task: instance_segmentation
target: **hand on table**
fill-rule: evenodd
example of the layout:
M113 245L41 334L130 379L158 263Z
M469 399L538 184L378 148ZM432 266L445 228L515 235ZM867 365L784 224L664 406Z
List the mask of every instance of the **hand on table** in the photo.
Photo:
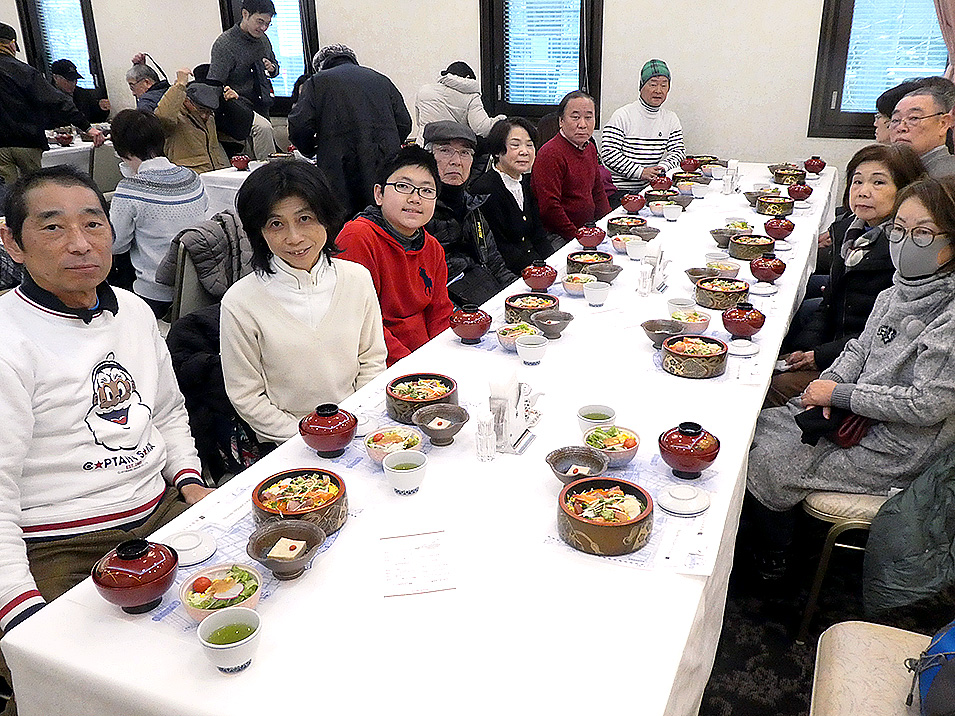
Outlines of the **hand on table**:
M213 488L210 488L192 483L183 486L180 490L180 493L187 504L191 505L195 504L206 496L214 491Z
M836 381L819 379L812 382L807 386L801 397L803 407L808 408L819 406L823 408L823 416L829 419L831 412L830 408L832 396L834 390L837 385Z
M94 147L99 147L103 145L106 139L105 135L102 131L95 127L91 127L88 132L92 139Z
M641 173L641 178L648 181L665 174L665 170L661 165L644 168Z
M224 101L228 101L232 100L237 99L239 95L229 86L225 86L223 90L223 97Z
M819 370L814 360L814 351L795 351L784 357L784 359L789 366L791 370Z

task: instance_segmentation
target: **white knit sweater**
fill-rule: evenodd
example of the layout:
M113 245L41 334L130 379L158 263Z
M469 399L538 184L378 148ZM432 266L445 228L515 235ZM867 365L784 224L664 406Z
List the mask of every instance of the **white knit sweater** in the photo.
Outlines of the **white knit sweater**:
M648 183L641 179L641 172L647 167L661 165L668 171L678 166L685 156L685 150L681 124L676 114L662 107L654 108L640 99L615 111L608 122L603 127L601 137L601 158L606 167L611 171L614 184L620 189L638 191Z
M0 452L0 629L43 603L29 570L24 540L65 537L131 524L150 515L168 484L199 483L200 465L169 355L152 312L138 297L117 289L118 312L99 311L88 324L76 317L32 301L19 288L0 297L0 432L3 442Z
M386 353L380 309L370 274L366 268L353 262L332 259L333 271L318 271L318 265L310 272L287 269L268 275L256 272L241 279L228 290L222 301L220 331L221 360L227 393L237 412L264 441L282 442L298 433L298 421L320 404L344 399L384 370ZM326 302L325 290L315 282L319 275L336 283L330 301L314 328L300 319L308 314L305 304L297 305L291 312L267 285L273 282L281 282L285 291L293 284L298 296L304 301Z

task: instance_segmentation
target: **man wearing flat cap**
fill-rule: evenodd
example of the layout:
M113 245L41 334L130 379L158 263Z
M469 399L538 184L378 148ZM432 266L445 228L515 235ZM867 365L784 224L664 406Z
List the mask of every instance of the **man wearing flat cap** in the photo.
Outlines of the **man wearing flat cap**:
M457 305L474 304L480 305L518 278L507 267L498 249L489 225L479 209L487 199L487 195L473 196L466 192L478 139L476 135L469 127L455 121L443 120L425 125L423 132L424 147L434 155L438 168L440 186L433 217L424 228L443 245L448 271L448 294Z
M213 115L220 102L220 88L199 82L189 82L190 73L189 69L179 69L175 83L163 95L154 113L161 121L166 138L165 151L168 158L172 163L189 168L201 173L227 167L229 163L225 152L219 141ZM238 96L227 87L223 98L227 101Z
M0 23L0 177L6 185L12 185L20 175L39 169L43 151L49 148L44 129L71 124L90 133L96 146L100 146L105 138L99 130L91 127L89 122L79 111L70 99L51 85L39 71L16 59L18 48L16 31L8 24Z
M317 166L324 172L349 218L374 203L373 190L379 171L389 157L396 153L412 129L411 117L399 91L389 78L367 67L360 66L354 52L345 45L331 45L321 49L315 59L319 69L300 87L300 97L287 118L291 142L306 156L315 156Z
M69 96L80 111L91 123L106 121L109 116L110 104L104 92L100 90L88 89L78 86L78 80L83 77L78 71L76 65L68 59L58 59L51 64L51 69L53 84L61 91Z
M670 71L663 60L651 59L641 68L639 100L616 110L603 128L601 154L604 165L610 169L614 183L622 194L641 190L653 179L678 166L686 156L681 123L676 114L662 107L670 88Z

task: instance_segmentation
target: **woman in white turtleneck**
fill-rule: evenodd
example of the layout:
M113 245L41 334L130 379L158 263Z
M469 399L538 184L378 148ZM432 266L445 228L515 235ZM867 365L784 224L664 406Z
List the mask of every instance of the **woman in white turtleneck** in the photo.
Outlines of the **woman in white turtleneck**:
M320 170L305 161L272 162L250 174L236 197L237 210L252 246L255 271L234 284L222 298L220 344L226 391L237 413L253 428L260 440L280 443L297 434L298 421L320 404L339 402L384 370L386 353L379 303L369 272L361 265L333 258L338 249L333 241L343 224L343 212Z

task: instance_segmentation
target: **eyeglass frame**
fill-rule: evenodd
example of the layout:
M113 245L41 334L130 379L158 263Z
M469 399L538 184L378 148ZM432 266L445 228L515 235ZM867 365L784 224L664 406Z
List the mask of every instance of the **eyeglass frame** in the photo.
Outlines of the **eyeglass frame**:
M427 201L433 201L437 199L438 191L436 187L419 187L407 182L400 181L396 182L385 182L383 186L392 186L396 192L403 195L410 196L417 193L420 199ZM402 191L397 187L400 185L409 187L410 191ZM421 192L434 192L434 196L426 196Z
M922 226L917 226L909 229L893 224L887 233L888 240L892 243L901 243L907 235L911 237L913 244L920 248L925 248L931 246L934 241L940 236L945 237L949 236L947 232L934 232L929 228ZM921 235L926 235L930 237L927 242L921 243L925 239L918 239L915 233L917 230Z
M448 159L455 157L460 157L462 160L466 158L473 161L475 154L475 150L470 148L457 149L447 144L442 144L433 146L433 154L437 155L439 153L445 154Z
M888 120L888 126L890 129L894 129L905 123L907 127L914 127L919 125L922 121L930 118L949 114L949 112L942 111L932 114L923 116L907 117L894 118Z

